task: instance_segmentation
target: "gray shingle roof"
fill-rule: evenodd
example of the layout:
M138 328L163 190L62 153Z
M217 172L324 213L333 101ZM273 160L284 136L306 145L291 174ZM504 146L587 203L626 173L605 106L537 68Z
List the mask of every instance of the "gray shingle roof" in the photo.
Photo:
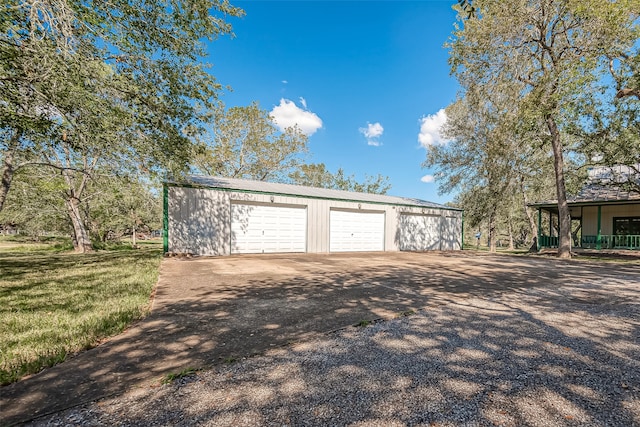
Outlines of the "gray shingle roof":
M170 182L174 185L197 186L203 187L271 194L308 197L313 198L383 204L433 208L461 211L461 209L455 208L419 199L364 193L353 192L288 184L249 180L208 176L192 175L182 181Z
M618 165L610 167L601 166L589 169L587 182L576 196L568 198L568 204L581 204L597 202L616 203L632 202L636 201L640 202L640 193L631 189L635 186L629 184L630 181L636 181L635 189L640 188L640 176L636 171L640 168L640 164L634 167ZM557 204L557 200L551 200L533 203L534 206Z
M580 203L578 202L597 201L621 201L636 200L640 201L640 193L635 192L618 186L610 186L594 184L586 186L581 190L579 194L569 200L571 202Z

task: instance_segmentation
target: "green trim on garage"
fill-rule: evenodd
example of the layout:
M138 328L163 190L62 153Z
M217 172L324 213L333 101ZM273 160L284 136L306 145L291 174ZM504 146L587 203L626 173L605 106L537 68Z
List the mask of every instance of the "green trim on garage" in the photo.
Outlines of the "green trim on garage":
M163 252L166 253L168 252L169 241L168 236L169 221L168 210L168 186L165 182L163 185Z
M464 250L464 215L462 215L461 218L461 243L460 250Z

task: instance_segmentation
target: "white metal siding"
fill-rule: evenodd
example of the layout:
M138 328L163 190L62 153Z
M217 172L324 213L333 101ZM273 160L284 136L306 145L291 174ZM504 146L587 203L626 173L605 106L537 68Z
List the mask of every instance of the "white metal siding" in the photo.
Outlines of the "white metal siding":
M305 246L295 250L313 253L327 253L334 250L330 243L331 232L330 227L331 212L336 211L367 214L374 213L384 217L384 223L375 226L377 230L383 229L383 238L375 241L375 245L347 250L376 250L395 251L401 249L401 219L405 214L422 215L429 215L441 218L446 215L457 219L457 233L461 232L461 212L432 208L373 204L350 201L306 198L275 194L262 194L246 192L224 191L213 189L178 187L170 186L168 190L169 195L168 208L168 251L174 253L191 253L201 255L229 255L232 251L231 244L233 239L231 227L232 205L264 206L293 208L306 206ZM261 246L253 249L261 253L263 249ZM292 250L281 247L274 250ZM447 227L443 224L442 231ZM461 238L458 234L457 241Z
M266 253L289 252L306 252L306 234L307 212L304 206L298 207L267 206L262 205L231 203L231 253Z
M461 221L457 217L451 216L446 216L444 220L442 232L442 239L441 250L460 250L461 230Z
M199 189L171 187L168 190L168 236L169 252L176 253L188 253L202 255L229 255L230 227L230 203L228 194L204 189Z
M441 216L408 214L400 214L400 240L399 249L405 251L416 251L439 250L441 241Z
M384 212L357 212L338 210L330 210L330 252L373 251L384 251L384 232L385 216Z

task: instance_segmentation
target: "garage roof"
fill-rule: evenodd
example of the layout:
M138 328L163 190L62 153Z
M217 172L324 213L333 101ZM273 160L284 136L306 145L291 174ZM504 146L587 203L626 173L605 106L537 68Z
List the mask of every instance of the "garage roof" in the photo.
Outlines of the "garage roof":
M324 199L395 205L432 208L460 211L459 209L419 199L364 193L353 192L288 184L229 178L193 175L180 182L170 182L169 185L200 187L247 192Z

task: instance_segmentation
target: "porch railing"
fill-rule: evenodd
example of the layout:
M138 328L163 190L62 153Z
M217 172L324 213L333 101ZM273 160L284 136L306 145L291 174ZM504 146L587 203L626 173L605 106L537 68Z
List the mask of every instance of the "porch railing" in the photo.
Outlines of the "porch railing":
M558 237L556 236L547 236L543 235L539 237L541 238L539 243L541 248L542 247L551 248L558 247Z
M586 235L582 237L581 248L592 248L597 249L598 245L602 249L640 249L640 235L600 235L600 245L597 243L598 236L590 236Z
M581 243L580 247L594 249L623 249L640 250L640 235L600 235L600 244L598 244L598 235L586 235L581 237ZM558 247L558 236L540 236L540 247L549 248L553 248Z

